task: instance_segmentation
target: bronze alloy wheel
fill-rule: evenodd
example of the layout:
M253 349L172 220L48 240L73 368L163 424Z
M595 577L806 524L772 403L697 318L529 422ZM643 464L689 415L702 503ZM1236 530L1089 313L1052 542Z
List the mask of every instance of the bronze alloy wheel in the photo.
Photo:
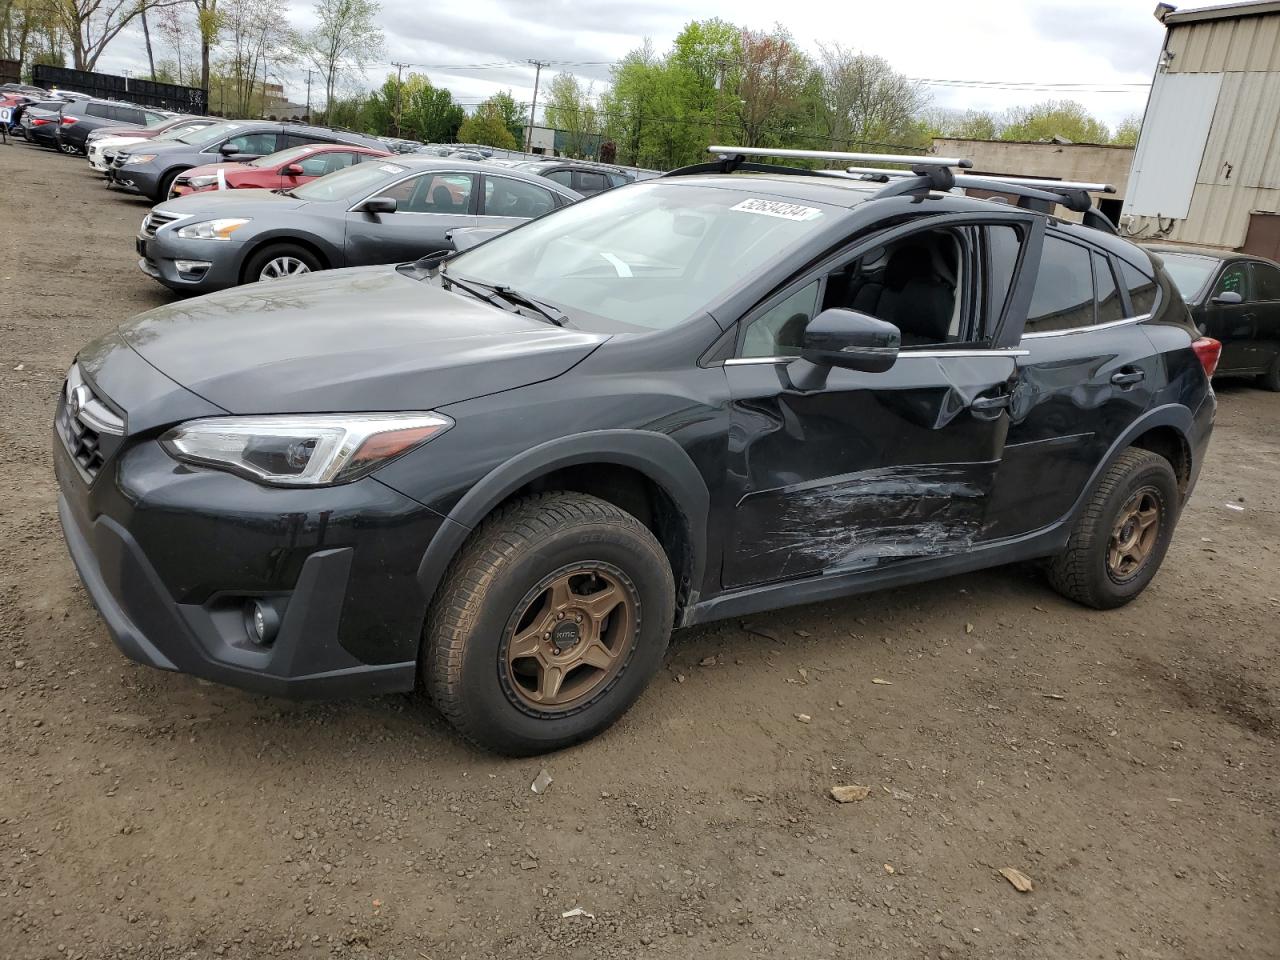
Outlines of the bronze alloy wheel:
M608 686L628 660L639 625L639 597L633 584L617 567L601 562L582 562L563 567L546 577L526 595L511 622L502 653L509 689L524 707L543 713L560 713L585 703Z
M1160 538L1162 515L1162 503L1159 493L1154 487L1144 486L1135 491L1127 500L1117 516L1108 545L1107 558L1107 571L1113 581L1122 583L1132 579L1143 569Z

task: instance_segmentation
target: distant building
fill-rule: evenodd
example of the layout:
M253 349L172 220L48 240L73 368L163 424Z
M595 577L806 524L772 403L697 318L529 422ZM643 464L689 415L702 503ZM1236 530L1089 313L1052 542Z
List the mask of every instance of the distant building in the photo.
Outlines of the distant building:
M529 137L529 128L525 126L520 146L523 150L527 144L532 153L552 157L571 156L577 159L598 159L601 147L604 141L603 136L598 134L574 134L568 131L537 125L533 125L531 143Z
M1134 151L1131 147L1111 145L1083 144L1056 141L1039 142L998 141L934 138L933 151L936 155L969 158L974 164L970 174L1018 176L1112 185L1118 190L1115 194L1093 193L1095 205L1114 222L1118 219L1126 192ZM1063 208L1059 208L1059 215L1070 216Z
M1280 56L1280 2L1247 2L1180 12L1163 2L1155 13L1167 29L1133 163L1129 189L1123 209L1124 233L1134 239L1196 244L1280 258Z

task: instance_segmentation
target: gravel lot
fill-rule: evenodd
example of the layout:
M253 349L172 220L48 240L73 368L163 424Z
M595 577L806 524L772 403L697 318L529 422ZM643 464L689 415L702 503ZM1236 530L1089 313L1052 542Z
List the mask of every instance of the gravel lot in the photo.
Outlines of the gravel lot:
M145 204L108 191L83 162L22 144L0 148L0 520L0 957L15 958L345 956L438 960L487 957L1062 958L1280 957L1280 395L1225 383L1211 456L1160 577L1132 607L1107 614L1080 609L1050 592L1033 568L1012 568L689 631L678 636L666 669L623 722L590 744L543 760L509 761L464 746L419 697L318 704L276 702L134 665L116 651L75 577L58 529L49 445L53 401L66 368L82 343L169 296L136 269L131 247ZM869 785L869 798L840 806L826 795L832 784ZM998 873L1010 866L1032 878L1035 890L1021 894ZM543 765L555 780L542 796L529 790Z

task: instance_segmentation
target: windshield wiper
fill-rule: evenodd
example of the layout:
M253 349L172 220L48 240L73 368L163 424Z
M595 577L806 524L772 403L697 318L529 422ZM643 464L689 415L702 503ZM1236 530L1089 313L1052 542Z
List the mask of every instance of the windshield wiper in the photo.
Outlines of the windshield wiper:
M508 286L499 284L490 286L497 294L508 301L525 307L534 311L556 326L563 327L568 324L568 319L565 315L549 304L534 299Z
M467 284L483 287L510 303L534 311L550 323L559 327L566 327L569 321L565 315L549 304L543 303L504 284L491 284L473 280L463 282L444 272L442 276L446 283L456 284L493 304L493 297L482 295Z

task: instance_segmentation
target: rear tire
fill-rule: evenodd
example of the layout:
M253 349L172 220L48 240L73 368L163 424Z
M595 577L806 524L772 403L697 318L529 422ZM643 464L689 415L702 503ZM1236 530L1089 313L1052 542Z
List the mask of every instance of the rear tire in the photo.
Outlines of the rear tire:
M675 589L668 559L652 533L633 516L596 497L560 491L532 496L505 506L482 524L447 573L427 620L421 663L424 684L436 706L464 737L481 747L511 755L531 755L559 749L592 737L610 726L632 705L661 665L673 623Z
M310 250L295 244L272 244L255 253L249 260L244 272L244 282L248 283L287 278L317 271L323 268L317 257Z
M1280 392L1280 352L1278 352L1272 363L1267 373L1263 374L1259 379L1262 386L1267 389L1274 392Z
M1048 563L1050 585L1065 597L1095 609L1112 609L1128 603L1140 594L1155 576L1168 548L1178 517L1180 494L1174 470L1165 458L1144 449L1128 448L1106 470L1073 527L1066 550Z

